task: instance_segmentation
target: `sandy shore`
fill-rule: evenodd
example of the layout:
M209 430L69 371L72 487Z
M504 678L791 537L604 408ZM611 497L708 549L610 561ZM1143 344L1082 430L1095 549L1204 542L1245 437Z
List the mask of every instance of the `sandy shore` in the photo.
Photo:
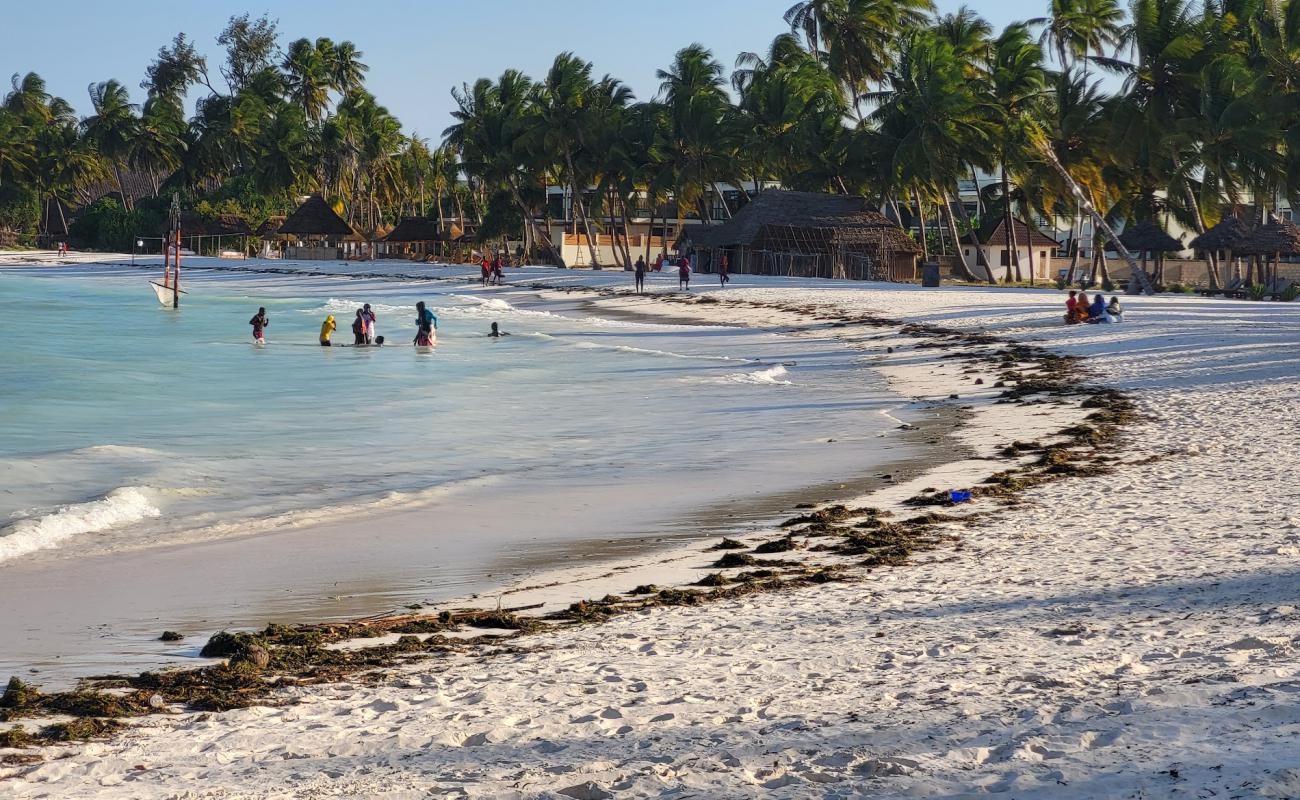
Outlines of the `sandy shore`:
M1300 521L1288 509L1286 477L1300 447L1294 407L1300 307L1180 298L1132 299L1124 326L1057 326L1059 295L1048 292L944 290L752 281L724 292L729 299L823 309L828 317L871 314L1005 336L1083 357L1089 380L1125 389L1148 417L1114 454L1122 461L1110 475L1059 481L1028 490L1019 508L996 506L954 546L919 555L909 566L875 570L859 581L620 616L607 623L515 640L493 657L471 653L400 667L378 682L284 689L279 708L147 717L111 741L52 751L47 763L8 767L5 789L17 797L687 797L965 796L996 791L1019 797L1213 796L1290 797L1300 795L1300 763L1292 743L1300 722L1296 559L1300 557ZM969 485L990 472L997 449L1058 431L1084 415L1069 406L998 404L993 373L973 374L958 360L874 326L847 326L844 341L889 376L895 389L920 401L969 406L972 415L956 435L971 457L859 498L860 503L890 508L924 488ZM643 575L589 575L585 595L626 590ZM619 284L619 274L551 275L551 283ZM783 312L718 305L706 309L720 318ZM708 569L699 551L683 553L682 569ZM520 601L547 596L554 588L519 592ZM640 303L611 296L600 303Z

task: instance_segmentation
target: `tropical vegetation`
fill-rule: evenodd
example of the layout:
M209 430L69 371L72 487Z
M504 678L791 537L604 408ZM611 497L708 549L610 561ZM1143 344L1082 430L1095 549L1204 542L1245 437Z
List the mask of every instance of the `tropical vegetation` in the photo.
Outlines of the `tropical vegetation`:
M89 86L90 114L82 119L34 73L16 77L0 111L0 224L30 238L53 228L52 218L116 192L90 208L96 231L127 229L177 191L192 209L240 215L254 225L308 193L322 194L362 231L411 215L436 216L440 228L473 221L481 237L521 239L537 258L561 259L549 236L547 187L562 187L572 206L572 225L597 261L594 236L611 235L622 262L633 260L627 221L656 215L729 216L748 196L772 186L862 195L913 229L927 253L947 253L970 278L981 273L956 242L988 216L1048 220L1069 234L1071 266L1078 266L1086 218L1098 236L1121 224L1172 221L1201 232L1228 214L1263 216L1300 190L1300 0L1131 0L1048 0L1044 16L995 29L970 8L939 15L929 0L801 0L785 14L789 29L764 47L737 56L731 69L700 44L687 45L659 71L656 93L644 98L576 53L560 53L545 74L530 77L514 69L454 88L454 117L437 143L413 135L367 90L365 57L352 42L302 38L282 46L274 20L235 16L217 39L226 59L213 70L184 33L159 50L141 85L143 103L115 79ZM128 191L127 176L145 176L148 192ZM975 181L980 193L973 208L958 200ZM1096 253L1092 269L1105 277L1104 248L1086 248ZM1012 264L1011 279L1032 273L1033 265ZM187 118L186 100L200 95Z

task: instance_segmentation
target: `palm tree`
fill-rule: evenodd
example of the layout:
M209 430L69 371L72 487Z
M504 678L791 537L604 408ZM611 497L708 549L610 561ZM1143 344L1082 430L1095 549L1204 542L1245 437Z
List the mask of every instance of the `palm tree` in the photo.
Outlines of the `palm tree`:
M152 184L154 197L158 198L160 175L169 175L179 167L185 147L184 137L186 125L178 107L168 98L155 96L146 101L138 126L136 136L130 146L129 160L132 165L148 173Z
M291 43L282 64L291 101L303 110L306 119L314 123L321 121L329 102L329 89L336 85L333 43L327 39L319 39L314 43L303 37Z
M599 260L585 198L590 172L579 171L579 163L587 148L588 126L593 119L589 112L595 91L592 79L592 65L567 51L557 56L543 81L537 85L532 102L542 128L539 144L558 157L563 178L571 189L576 223L581 222L593 268L599 268Z
M989 46L984 89L1002 131L998 139L998 150L1008 263L1014 271L1014 281L1022 281L1015 230L1008 167L1013 159L1021 162L1029 151L1025 144L1024 134L1031 109L1045 94L1047 77L1042 60L1042 51L1034 42L1025 23L1013 23ZM1033 280L1033 246L1027 242L1031 260L1029 280ZM1013 270L1009 270L1007 278L1011 280Z
M91 84L88 89L94 114L82 121L83 128L88 138L95 143L100 154L111 163L124 208L131 211L132 203L123 181L122 169L129 161L139 124L135 109L124 86L114 79L96 84Z

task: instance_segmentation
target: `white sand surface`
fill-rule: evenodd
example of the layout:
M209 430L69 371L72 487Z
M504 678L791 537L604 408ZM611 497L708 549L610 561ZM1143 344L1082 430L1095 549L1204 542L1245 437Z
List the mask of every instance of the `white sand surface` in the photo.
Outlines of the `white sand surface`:
M0 792L14 797L251 798L366 797L965 797L995 792L1010 797L1300 797L1300 657L1300 513L1292 511L1293 469L1300 446L1296 407L1300 306L1172 297L1126 299L1128 321L1119 326L1059 326L1060 293L799 283L737 277L728 298L812 305L993 332L1081 356L1096 383L1126 389L1149 419L1132 429L1121 454L1131 463L1104 477L1069 479L1030 490L1025 507L998 512L964 534L961 548L929 552L907 567L876 570L863 581L622 616L606 624L504 642L502 654L438 659L402 668L376 686L344 685L288 690L282 707L147 718L115 740L57 752L45 764L4 769ZM995 404L952 366L904 344L884 354L878 328L846 328L844 336L912 396L942 398L956 392L979 413L961 436L977 457L1062 418L1040 419L1044 407ZM623 283L627 277L608 273L551 273L553 283ZM970 459L948 470L954 477L989 469ZM899 500L918 486L904 484L870 500Z

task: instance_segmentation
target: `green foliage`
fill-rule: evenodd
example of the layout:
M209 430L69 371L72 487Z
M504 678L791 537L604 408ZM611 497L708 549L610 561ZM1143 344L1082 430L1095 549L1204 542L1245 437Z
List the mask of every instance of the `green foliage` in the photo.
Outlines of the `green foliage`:
M1261 284L1255 284L1246 289L1246 295L1249 300L1260 301L1264 299L1267 294L1267 288Z
M1295 284L1292 284L1283 289L1279 296L1280 301L1291 302L1296 300L1300 295L1300 287Z
M69 234L73 245L79 249L127 252L132 250L136 236L157 236L165 220L165 211L158 207L151 208L144 204L132 211L127 211L115 199L105 198L98 201L81 213L71 227Z

